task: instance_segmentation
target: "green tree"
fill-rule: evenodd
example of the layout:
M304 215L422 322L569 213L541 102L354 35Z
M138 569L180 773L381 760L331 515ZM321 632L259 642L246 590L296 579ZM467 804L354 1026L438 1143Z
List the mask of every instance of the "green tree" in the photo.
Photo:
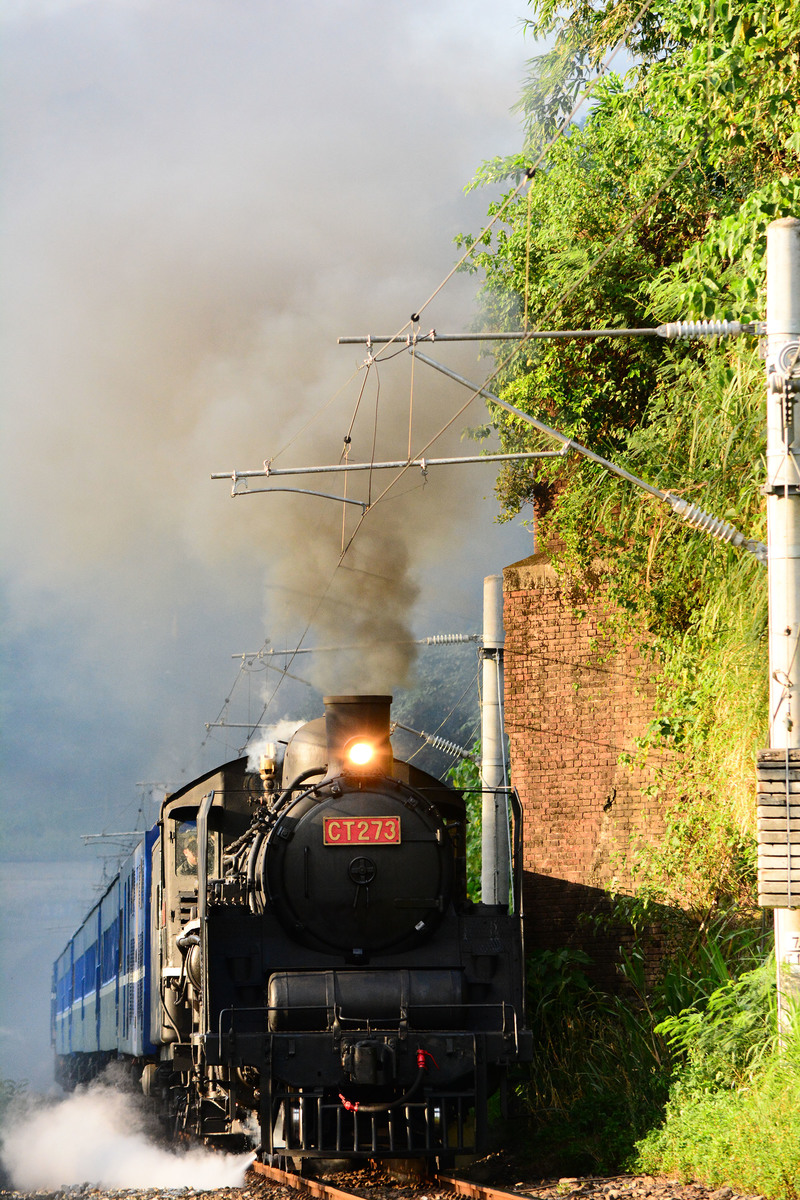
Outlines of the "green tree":
M467 895L475 904L481 901L481 876L482 788L479 765L482 743L478 740L473 743L471 750L472 759L461 759L447 772L447 779L450 784L462 792L465 801L467 818L466 847Z
M552 39L551 49L534 59L520 107L526 118L526 142L520 155L484 164L472 186L533 177L518 193L511 189L489 208L500 216L492 231L472 246L469 268L482 273L483 327L501 329L639 327L690 317L762 319L764 298L764 231L773 218L800 213L800 8L791 0L655 0L650 4L533 0L530 31ZM693 863L698 909L746 898L752 882L752 846L740 840L751 819L753 752L766 738L766 583L764 570L751 558L685 528L657 502L592 464L575 457L503 470L497 489L506 517L534 503L539 546L550 547L556 565L596 587L597 567L619 637L646 633L656 664L660 692L652 728L642 750L655 743L671 747L670 765L653 785L669 800L673 860ZM639 338L523 343L513 350L498 347L494 389L503 398L633 471L763 540L763 368L752 340L700 345ZM593 86L590 112L583 123L557 131L610 48L623 40L634 63L624 76L608 73ZM526 424L490 405L490 417L506 450L553 448ZM651 894L659 895L652 869L639 863ZM720 836L713 848L703 846L703 829Z
M520 105L528 121L524 153L484 165L474 183L497 182L539 162L529 187L510 201L508 192L489 211L506 206L500 226L475 247L470 266L483 271L485 325L489 328L651 326L667 319L710 316L752 319L762 315L763 233L770 220L800 209L800 11L792 0L679 0L675 4L657 0L634 22L638 4L533 0L530 30L536 37L556 33L554 48L532 60L530 78ZM592 342L527 343L503 362L498 374L502 397L605 453L624 453L631 430L651 420L650 403L663 377L664 347L651 339ZM501 498L509 514L534 498L546 510L571 477L561 466L547 465L531 476L520 468L507 470L500 482ZM582 128L573 124L558 138L556 127L608 50L622 38L637 62L623 78L609 73L594 87L591 110ZM539 441L505 413L491 413L507 448L522 448ZM693 348L672 358L699 356Z

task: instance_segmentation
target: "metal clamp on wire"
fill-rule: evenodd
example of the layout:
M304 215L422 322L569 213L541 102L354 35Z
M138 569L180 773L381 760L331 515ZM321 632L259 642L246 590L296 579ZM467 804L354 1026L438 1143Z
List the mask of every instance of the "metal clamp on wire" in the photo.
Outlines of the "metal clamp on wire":
M787 343L783 346L778 354L773 366L769 369L769 388L772 393L782 394L787 402L791 394L800 393L800 342L795 340Z

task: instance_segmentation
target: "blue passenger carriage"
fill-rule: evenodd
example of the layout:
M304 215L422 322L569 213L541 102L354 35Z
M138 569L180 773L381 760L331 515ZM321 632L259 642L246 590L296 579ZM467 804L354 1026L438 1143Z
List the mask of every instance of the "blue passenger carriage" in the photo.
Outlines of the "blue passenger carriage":
M150 965L152 949L149 934L151 922L152 865L159 832L157 827L147 832L55 962L53 970L51 1033L56 1056L56 1080L67 1089L93 1078L111 1060L123 1055L139 1061L157 1053L151 1035Z

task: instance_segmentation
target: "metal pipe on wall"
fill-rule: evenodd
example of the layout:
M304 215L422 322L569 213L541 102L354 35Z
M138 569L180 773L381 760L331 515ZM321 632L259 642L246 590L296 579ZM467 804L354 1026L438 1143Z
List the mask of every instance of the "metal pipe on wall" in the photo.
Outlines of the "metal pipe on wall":
M481 717L482 842L481 892L483 904L507 905L509 900L510 866L508 843L508 806L502 714L503 692L503 660L504 644L502 575L491 575L484 578L483 647Z

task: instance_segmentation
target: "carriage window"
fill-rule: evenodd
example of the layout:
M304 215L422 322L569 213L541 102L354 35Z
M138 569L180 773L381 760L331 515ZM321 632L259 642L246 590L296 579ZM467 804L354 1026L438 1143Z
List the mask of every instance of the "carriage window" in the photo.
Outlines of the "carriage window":
M197 877L198 850L196 821L183 821L178 824L176 842L176 868L177 874L186 876ZM209 875L213 873L214 855L214 842L213 835L209 835L207 858L207 871Z

